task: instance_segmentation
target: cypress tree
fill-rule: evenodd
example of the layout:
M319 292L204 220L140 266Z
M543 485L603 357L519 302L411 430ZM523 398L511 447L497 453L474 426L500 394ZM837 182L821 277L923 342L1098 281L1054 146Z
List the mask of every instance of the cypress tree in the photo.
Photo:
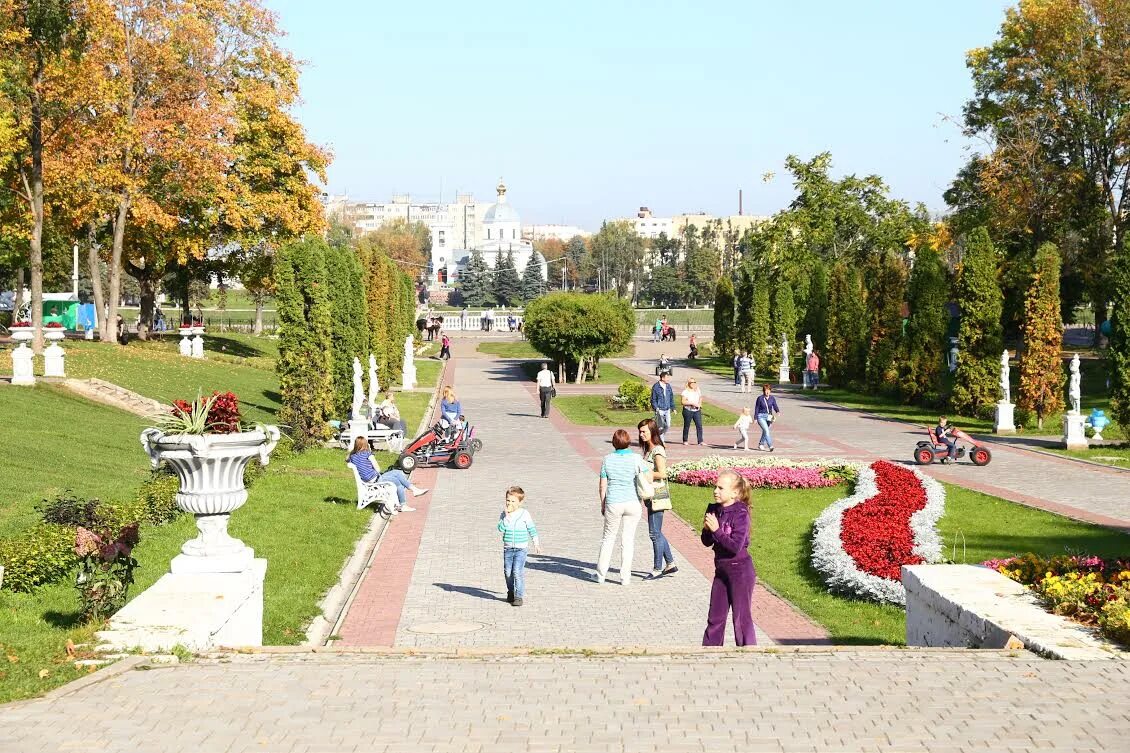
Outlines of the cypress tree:
M728 275L724 274L718 280L715 290L713 315L715 351L724 358L728 356L735 343L735 323L734 319L735 293L733 285Z
M532 301L546 293L546 281L542 274L541 266L538 260L538 255L535 251L530 256L525 267L521 281L522 297L525 301Z
M505 256L499 254L496 258L493 293L500 305L509 306L520 302L522 295L522 281L517 272L512 251L508 251Z
M975 415L996 403L999 392L999 360L1003 350L1003 336L1001 319L1003 297L997 278L997 253L984 226L972 230L958 274L955 295L960 313L958 361L951 401L954 410L967 415Z
M779 363L779 353L774 354L776 350L771 343L770 298L767 282L762 275L761 279L754 280L753 287L751 341L751 353L761 368L765 368L769 365Z
M834 386L846 386L860 381L864 378L867 352L866 328L867 324L866 308L860 275L856 269L845 262L838 262L833 266L829 280L829 295L827 343L824 348L825 354L822 365L826 368L830 384Z
M331 309L331 327L333 346L333 377L335 389L334 409L337 416L347 415L352 403L352 362L354 357L360 358L365 366L369 352L369 334L364 287L360 264L351 248L333 245L325 250L327 276Z
M1063 329L1060 306L1060 256L1055 244L1045 243L1037 250L1024 304L1024 318L1022 327L1023 349L1020 360L1020 379L1017 404L1020 409L1035 413L1039 428L1043 428L1044 417L1063 411L1065 378L1061 356Z
M279 343L279 357L276 365L283 405L279 412L279 421L290 428L296 447L303 448L330 437L329 421L334 408L332 318L327 285L324 242L320 239L306 238L283 247L278 254L276 264L276 301Z
M1123 430L1124 435L1130 436L1130 256L1123 241L1122 247L1114 255L1111 276L1110 338L1107 358L1110 372L1112 417Z
M811 335L815 348L822 353L826 346L828 335L828 277L826 265L819 262L813 262L811 276L809 280L809 287L804 307L805 311L802 327L803 332L797 333L801 340L805 334Z
M906 283L905 268L901 260L892 253L887 252L873 262L869 269L871 277L868 311L870 315L870 334L866 372L866 382L869 390L876 392L893 392L898 386L898 358L902 337L902 308L904 300Z
M786 281L781 280L776 287L774 295L772 320L773 330L771 341L773 350L777 357L774 362L779 363L780 354L777 350L784 338L788 339L790 358L795 358L798 351L797 344L797 316L792 286Z
M734 345L744 351L752 351L753 339L753 309L754 287L751 274L748 268L743 267L739 275L738 285L735 293L736 301L736 307L734 336Z
M460 290L465 305L477 307L492 305L494 301L492 290L492 275L480 250L474 249L471 254L467 267L463 272L460 279Z
M946 333L948 318L945 308L949 295L945 267L939 254L927 246L918 251L908 284L908 303L910 312L906 327L904 354L900 366L899 392L907 402L925 399L933 402L941 398L943 366L946 350Z

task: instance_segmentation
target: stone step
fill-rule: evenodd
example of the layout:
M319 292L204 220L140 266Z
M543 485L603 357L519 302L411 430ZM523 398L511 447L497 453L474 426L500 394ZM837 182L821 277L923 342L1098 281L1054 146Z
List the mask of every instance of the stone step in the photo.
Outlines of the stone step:
M88 399L115 407L143 417L148 417L167 410L166 406L159 402L112 383L96 378L87 379L66 379L63 383L66 388Z

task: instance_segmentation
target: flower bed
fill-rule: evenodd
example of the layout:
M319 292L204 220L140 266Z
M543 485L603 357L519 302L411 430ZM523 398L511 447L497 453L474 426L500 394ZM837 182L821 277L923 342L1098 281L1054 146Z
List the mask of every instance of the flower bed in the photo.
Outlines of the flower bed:
M749 467L737 467L733 469L743 477L755 488L790 489L804 489L829 487L842 483L842 479L825 475L823 468L804 468L772 467L765 468ZM685 470L679 472L670 480L692 486L704 486L713 487L721 470Z
M905 605L905 591L899 578L902 565L941 561L941 542L935 526L944 511L944 489L940 484L919 472L883 460L860 468L854 493L828 507L814 525L812 563L832 592L874 601Z
M1130 646L1130 560L1106 560L1092 556L1060 556L1044 558L1031 554L1021 556L1002 560L991 560L983 564L1032 589L1052 612L1098 628L1103 635L1124 645Z

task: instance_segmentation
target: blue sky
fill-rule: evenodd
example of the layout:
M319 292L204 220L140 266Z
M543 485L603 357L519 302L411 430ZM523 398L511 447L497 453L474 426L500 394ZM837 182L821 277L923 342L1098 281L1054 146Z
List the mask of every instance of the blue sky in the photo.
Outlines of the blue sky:
M503 175L525 223L569 223L596 230L602 219L630 215L644 204L660 216L684 212L736 213L738 188L743 188L746 214L771 214L788 202L792 189L782 167L785 156L832 151L836 173L878 173L896 196L942 210L941 194L966 156L964 139L944 115L958 117L972 87L963 60L966 50L992 43L1009 2L1002 0L920 0L691 2L619 0L556 2L364 2L360 0L266 0L288 34L283 43L307 64L302 77L303 103L298 113L311 139L334 150L327 189L359 199L384 200L395 190L430 200L468 190L481 200L493 200L493 187ZM760 177L770 170L777 178L767 183Z

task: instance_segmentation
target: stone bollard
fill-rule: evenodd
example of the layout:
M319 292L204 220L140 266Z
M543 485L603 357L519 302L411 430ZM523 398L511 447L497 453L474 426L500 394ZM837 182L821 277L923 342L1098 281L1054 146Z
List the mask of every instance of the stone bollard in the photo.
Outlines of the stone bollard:
M16 385L30 386L36 383L33 364L34 355L32 350L26 344L33 339L33 332L31 327L11 327L11 338L20 344L12 353L13 375L11 384Z
M192 328L194 336L191 342L191 355L193 358L204 359L204 343L203 339L204 327L200 326Z
M181 339L179 346L179 353L183 356L188 357L192 357L192 337L193 331L191 327L180 327L179 332Z
M46 328L44 334L45 339L50 342L44 352L44 376L51 377L65 378L65 351L59 344L65 337L65 331L60 328Z

